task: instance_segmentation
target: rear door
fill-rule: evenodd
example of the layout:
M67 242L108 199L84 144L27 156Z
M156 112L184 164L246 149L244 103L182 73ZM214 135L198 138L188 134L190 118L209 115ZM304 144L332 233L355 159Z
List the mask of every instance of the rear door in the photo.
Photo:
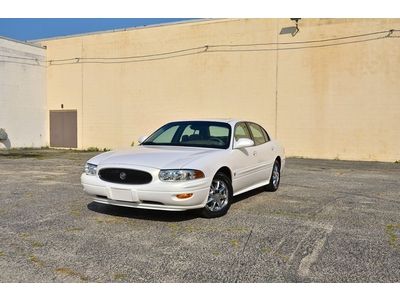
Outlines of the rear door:
M266 180L269 180L271 173L273 164L275 159L272 147L272 143L270 143L269 138L264 129L260 125L251 122L247 122L247 125L252 136L252 138L255 144L253 151L253 156L254 154L256 168L254 174L254 179L259 183Z

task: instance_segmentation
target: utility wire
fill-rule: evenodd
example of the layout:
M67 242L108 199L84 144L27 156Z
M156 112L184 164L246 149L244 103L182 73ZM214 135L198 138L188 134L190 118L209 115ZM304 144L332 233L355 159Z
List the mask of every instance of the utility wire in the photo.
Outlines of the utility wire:
M206 50L200 50L202 51L191 52L193 53L180 54L164 57L152 58L136 60L115 61L96 61L96 59L101 60L97 58L91 58L91 60L85 62L86 58L77 59L77 61L73 62L63 62L57 63L51 62L49 66L67 65L80 63L81 64L115 64L128 63L141 62L148 61L163 60L177 57L181 57L185 56L194 55L206 52ZM205 49L205 46L201 48Z
M363 34L353 35L341 37L324 39L314 40L304 41L282 42L259 43L249 44L228 44L212 45L209 47L235 47L256 46L278 45L306 44L311 43L319 43L324 42L341 40L369 36L381 34L385 34L390 35L394 32L399 32L400 30L391 29L391 30L380 31L376 32L372 32Z
M151 57L161 56L191 51L196 50L200 50L206 48L205 51L210 52L218 52L214 50L210 50L213 48L230 47L242 47L257 46L280 45L288 45L316 43L331 41L348 39L368 36L382 34L387 34L383 37L388 37L394 32L400 32L400 30L390 29L392 30L381 31L355 35L326 39L314 40L306 41L284 42L268 43L246 44L219 45L208 45L197 47L177 50L175 51L166 52L144 55L133 56L119 57L83 57L79 58L59 59L53 59L46 62L52 63L61 61L82 60L114 60L133 59ZM301 48L296 48L279 48L288 50L293 49L303 49ZM367 39L361 41L368 41L373 39ZM223 50L218 50L219 53L221 51ZM328 44L333 46L334 44ZM253 49L248 51L254 51ZM209 51L206 50L210 49Z
M275 48L270 48L248 49L232 49L210 50L207 52L247 52L268 51L275 51L296 50L303 49L318 48L327 47L341 45L349 44L360 43L371 41L384 39L388 37L385 36L383 37L379 37L366 39L355 41L342 42L338 43L334 43L322 45L318 45L304 46L295 47Z
M196 47L178 50L169 52L165 52L156 54L140 55L136 56L132 56L112 57L92 57L78 58L60 59L56 59L48 61L49 62L67 61L72 60L80 59L91 60L114 60L131 59L142 58L159 56L175 54L185 52L197 50L203 50L208 46L202 46L200 47Z
M0 57L8 58L12 58L16 59L27 60L36 61L47 62L44 60L42 60L38 58L29 57L13 56L6 55L0 54Z
M202 48L205 50L182 54L177 55L146 59L142 59L119 61L95 61L97 60L86 61L85 62L86 58L82 58L74 62L56 63L50 63L50 65L74 64L78 63L85 64L108 64L131 63L136 62L151 61L168 59L172 58L199 54L203 53L232 52L257 52L278 51L297 50L302 49L319 48L335 46L340 45L360 43L371 41L385 39L389 37L384 36L382 37L378 37L360 40L354 41L349 41L337 43L333 43L322 45L314 45L294 47L274 48L245 49L212 49L210 46ZM211 48L210 50L207 49Z
M48 66L44 65L39 64L41 63L37 63L35 64L36 63L21 62L9 60L0 60L0 63L9 63L14 64L27 65L41 67L45 68Z
M81 57L61 59L43 60L36 58L31 58L16 56L0 55L1 57L25 60L30 61L34 61L39 65L39 63L48 63L49 66L73 64L106 64L127 63L147 61L152 61L199 54L207 52L246 52L269 51L280 51L327 47L348 44L359 43L388 38L398 38L398 36L393 36L393 32L400 32L398 29L390 29L392 30L381 31L341 37L325 39L304 41L284 42L246 44L216 45L208 45L177 50L173 51L133 56L107 57ZM306 44L320 43L324 43L332 41L339 41L363 37L373 36L375 35L384 35L382 36L352 41L345 41L337 43L333 43L318 45L308 45ZM277 46L275 47L267 48L245 49L217 49L229 47L233 48L242 47L256 47L258 46ZM298 45L305 44L305 46L285 47L277 47L281 45ZM2 61L5 62L12 62L10 61Z

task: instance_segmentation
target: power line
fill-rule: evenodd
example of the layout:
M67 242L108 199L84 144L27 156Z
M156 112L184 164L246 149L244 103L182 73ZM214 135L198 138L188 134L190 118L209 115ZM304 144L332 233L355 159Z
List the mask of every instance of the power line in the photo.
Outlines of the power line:
M38 58L29 57L13 56L0 54L0 57L11 58L16 59L27 60L36 61L47 62L44 60L42 60Z
M393 36L393 32L400 32L398 29L392 29L390 30L380 31L334 38L304 41L285 42L265 43L244 44L216 45L207 45L196 47L182 49L166 52L148 54L144 55L111 57L81 57L47 60L43 60L36 58L32 58L16 56L0 55L2 57L31 61L35 61L37 64L42 63L47 63L51 66L73 64L109 64L128 63L149 61L162 60L179 57L199 54L207 52L247 52L270 51L281 51L328 47L347 44L360 43L388 38L393 38L398 36ZM269 48L243 49L217 49L220 48L225 48L229 47L233 48L244 47L258 47L261 46L277 46ZM383 35L381 36L352 41L345 41L343 40L372 36ZM333 41L343 41L343 42L318 45L307 45L309 44L330 42ZM301 45L305 43L305 46L286 47L277 47L280 46ZM3 61L7 63L12 61Z
M151 57L164 56L172 54L187 52L195 50L199 50L203 49L208 52L224 52L227 50L210 50L214 48L229 47L248 47L252 46L287 45L306 44L313 43L317 43L340 40L356 38L381 34L387 34L383 37L388 37L394 32L399 32L400 30L391 29L391 30L380 31L356 35L325 39L305 41L283 42L268 43L246 44L216 45L207 45L196 47L183 49L167 52L156 53L152 54L132 56L118 57L82 57L78 58L58 59L51 60L47 61L51 64L54 62L69 61L73 61L83 63L83 60L114 60L135 59ZM291 48L279 48L282 49L290 50L293 49L304 49L299 47L293 47ZM258 48L253 50L246 50L249 51L260 51ZM368 41L374 39L366 39L360 41ZM332 46L337 44L328 44ZM270 50L276 50L275 48Z
M74 62L61 63L51 63L50 65L74 64L78 63L85 64L111 64L128 63L149 61L162 60L178 57L185 56L194 55L203 53L232 52L256 52L277 51L298 50L303 49L318 48L329 47L348 44L362 43L376 40L380 40L388 38L388 36L381 36L383 37L378 37L360 40L354 41L349 41L337 43L333 43L322 45L314 45L306 46L292 47L276 48L278 47L270 48L248 49L212 49L213 46L203 47L204 50L191 53L182 54L178 55L154 58L146 59L129 60L121 61L95 61L95 58L91 58L93 61L86 61L85 62L86 58L82 58Z
M199 54L207 52L204 50L200 50L202 51L197 51L192 53L180 54L164 57L135 60L115 61L98 61L94 60L97 58L91 58L93 59L89 61L85 61L85 58L79 59L75 62L70 62L52 63L51 62L49 66L67 65L72 64L78 64L76 63L83 64L115 64L128 63L141 62L148 61L163 60L173 58L186 56Z
M352 35L341 37L324 39L314 40L304 41L282 42L259 43L247 44L227 44L213 45L209 47L235 47L256 46L281 45L301 44L316 43L317 43L340 40L349 39L368 36L384 34L390 35L394 32L399 32L400 30L391 29L391 30L380 31L361 34L356 35Z
M9 60L0 60L0 63L7 63L16 64L25 65L41 67L45 68L48 66L44 65L39 64L41 63L37 63L35 64L36 63L21 62Z
M49 62L53 62L66 61L79 59L92 60L114 60L131 59L142 58L160 56L175 54L185 52L196 50L200 50L205 48L208 46L199 46L201 47L196 47L178 50L173 51L154 54L142 55L132 56L112 57L93 57L77 58L61 59L57 59L46 61Z
M322 45L303 46L295 47L275 48L271 48L249 49L232 49L210 50L207 52L247 52L268 51L277 51L294 50L307 49L314 48L318 48L334 46L349 44L360 43L371 41L384 39L388 37L377 37L375 38L366 39L355 41L350 41L346 42L334 43Z

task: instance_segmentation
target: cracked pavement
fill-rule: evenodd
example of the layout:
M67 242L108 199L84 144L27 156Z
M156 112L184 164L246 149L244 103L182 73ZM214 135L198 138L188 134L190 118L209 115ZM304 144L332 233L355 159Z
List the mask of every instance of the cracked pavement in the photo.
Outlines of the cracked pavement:
M82 190L79 178L86 160L96 153L59 150L15 150L16 155L5 155L8 151L0 151L0 282L400 282L400 164L299 159L288 159L280 188L276 193L265 192L261 189L238 196L226 216L216 219L202 219L194 212L161 212L109 206L95 203Z

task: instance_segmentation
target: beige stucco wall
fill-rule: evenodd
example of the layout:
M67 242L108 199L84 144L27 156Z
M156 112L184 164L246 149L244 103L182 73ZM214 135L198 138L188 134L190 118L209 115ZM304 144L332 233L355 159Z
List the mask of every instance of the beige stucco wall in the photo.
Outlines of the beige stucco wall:
M400 159L400 87L398 79L400 78L400 38L391 38L327 47L279 52L278 101L278 137L284 141L289 155L320 158L332 158L356 160L368 160L395 161ZM297 38L303 40L320 39L360 34L400 28L400 19L392 20L367 19L353 20L304 20ZM348 39L329 43L351 42L361 39ZM383 34L375 36L365 36L361 40L386 36Z
M289 34L279 34L283 27L294 26L290 19L233 19L196 22L62 38L40 42L47 47L47 60L71 58L95 58L126 57L166 52L208 45L228 45L153 57L162 59L141 61L137 59L109 60L77 60L51 63L47 69L47 89L48 109L59 109L62 103L65 109L78 109L78 148L85 148L93 146L112 148L128 146L141 135L149 133L167 121L190 118L231 117L243 118L258 122L285 144L287 155L317 158L394 161L400 159L400 87L397 82L400 77L400 43L398 38L390 38L316 48L312 47L275 51L276 45L228 46L234 44L282 43L325 39L400 28L400 19L383 20L375 19L300 19L300 31L294 38ZM339 41L330 41L321 43L300 44L301 47L333 44ZM280 44L279 48L291 48L298 45ZM344 42L360 41L360 38L338 40ZM367 40L381 35L361 37Z
M42 62L45 58L45 49L20 42L11 40L4 38L0 38L0 128L4 128L8 136L7 140L0 141L0 148L37 147L47 146L48 137L46 90L46 67Z

